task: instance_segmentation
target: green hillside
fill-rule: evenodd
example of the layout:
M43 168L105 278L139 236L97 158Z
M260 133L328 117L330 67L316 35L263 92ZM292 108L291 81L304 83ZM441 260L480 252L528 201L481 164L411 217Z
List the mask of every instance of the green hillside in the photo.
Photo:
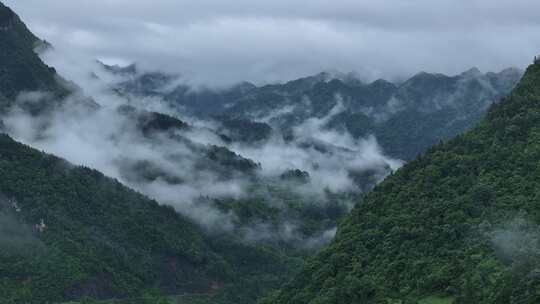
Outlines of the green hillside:
M390 177L361 203L342 225L334 243L310 261L302 273L265 302L270 303L407 303L434 304L465 303L538 303L540 299L540 210L537 203L540 175L540 127L540 63L536 62L510 97L493 108L478 128L446 143L442 143ZM79 167L16 142L6 135L0 135L0 303L58 303L72 301L86 303L165 303L169 299L180 303L251 304L297 272L305 253L280 242L249 243L239 235L205 231L169 207L163 206L94 170ZM45 91L51 94L39 103L19 104L34 113L43 110L50 100L62 100L70 91L52 68L45 65L33 50L43 45L10 9L0 3L0 114L17 101L17 96L26 91ZM471 98L482 101L464 109L470 116L438 109L420 117L430 117L428 126L418 128L416 112L402 111L403 117L388 120L391 130L382 134L383 140L400 146L414 140L394 141L401 136L392 130L403 130L415 136L444 120L444 130L411 150L395 152L409 159L438 138L446 138L469 126L481 116L487 101L513 86L513 80L490 96L473 96L479 91L478 80L461 81L466 75L450 79L421 74L395 94L405 100L420 100L416 94L434 86L455 100L453 92L464 83L474 93L457 96L456 110ZM255 199L211 201L221 210L238 214L238 227L250 227L263 221L277 225L290 217L300 219L302 233L308 236L329 228L343 215L338 207L310 205L289 194L289 189L271 186L252 187ZM386 100L397 86L381 81L366 86L316 78L286 83L283 90L269 86L242 99L245 94L257 88L247 83L222 96L223 100L241 100L234 108L250 113L252 99L274 111L275 98L284 101L277 106L286 106L289 95L300 97L313 88L311 99L321 115L336 106L327 102L338 93L368 90L371 101ZM236 168L251 174L259 165L222 147L197 147L202 167L214 167L230 173ZM238 117L221 121L227 132L221 136L231 141L261 142L270 136L273 128ZM134 122L145 137L151 138L156 132L188 129L189 125L157 112L133 116ZM337 118L345 123L334 126L362 136L372 127L357 103L357 113ZM149 181L163 174L149 162L131 164ZM294 182L291 187L305 182L310 174L292 168L280 177ZM285 211L263 204L267 192L287 203ZM186 100L195 104L217 98L210 91ZM311 109L301 109L299 118L307 119ZM355 106L354 98L344 98L344 104ZM168 182L181 184L182 180L172 175ZM211 115L223 113L209 109ZM144 84L153 78L142 78ZM98 107L88 98L89 105Z
M38 90L49 91L59 95L65 94L67 90L58 85L56 71L44 64L34 52L34 49L47 44L33 35L19 18L12 10L0 3L0 109L4 108L8 102L16 98L19 93L23 91L34 91Z
M536 61L527 71L520 83L507 98L492 107L487 116L477 127L450 141L439 144L389 177L361 202L339 228L335 241L315 258L311 259L300 274L266 302L275 304L330 303L540 303L540 204L540 61Z
M225 263L213 254L195 226L177 214L172 208L162 207L152 201L93 170L74 167L66 162L17 143L3 134L0 138L0 189L2 193L0 231L4 232L0 238L1 248L8 249L0 251L0 271L3 275L0 281L0 293L14 302L56 300L89 296L100 298L129 296L157 283L174 291L209 291L224 273L220 267ZM8 233L12 230L20 232L17 234Z
M281 281L297 269L302 260L283 254L280 248L245 243L242 239L227 235L211 235L178 213L171 207L161 206L157 203L94 170L75 166L59 158L48 155L16 142L6 135L0 135L0 303L53 303L86 299L120 299L125 302L143 298L152 303L162 295L174 295L181 303L209 301L213 303L253 303L257 297L278 286ZM70 91L52 68L47 67L34 52L34 48L41 43L10 9L0 3L0 114L15 102L24 107L16 97L24 91L46 91L53 95L42 101L62 100ZM143 134L151 137L155 131L188 127L184 123L156 113L134 117ZM227 164L246 163L243 159L231 159L231 151L220 151L217 147L201 157L212 157ZM30 103L30 111L50 110L49 103ZM90 100L82 100L92 106L97 106Z
M251 246L230 239L215 236L210 239L196 226L169 207L159 205L96 171L72 165L60 159L37 151L14 141L6 135L0 135L0 274L0 293L6 303L43 303L88 297L98 299L137 297L156 290L163 294L200 294L215 298L214 303L247 303L288 275L297 265L292 260L262 246Z

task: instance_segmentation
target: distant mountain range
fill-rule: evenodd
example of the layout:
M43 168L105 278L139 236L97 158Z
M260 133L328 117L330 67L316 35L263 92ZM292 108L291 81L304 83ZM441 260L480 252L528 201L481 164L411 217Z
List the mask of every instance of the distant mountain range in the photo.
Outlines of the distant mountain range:
M125 77L115 85L114 90L128 96L157 96L166 101L180 113L205 118L214 117L264 123L285 134L290 133L291 129L314 117L322 118L329 114L336 106L341 105L340 111L328 120L325 127L349 133L356 138L375 135L383 149L389 156L400 159L409 160L440 140L449 139L475 124L492 104L508 94L521 78L522 71L514 68L506 69L498 73L481 73L478 69L473 68L457 76L449 76L422 72L401 83L397 84L381 79L367 84L350 75L339 75L324 73L279 84L258 87L246 82L223 90L194 89L187 85L174 85L182 80L169 74L139 72L135 64L124 68L105 66L106 70Z

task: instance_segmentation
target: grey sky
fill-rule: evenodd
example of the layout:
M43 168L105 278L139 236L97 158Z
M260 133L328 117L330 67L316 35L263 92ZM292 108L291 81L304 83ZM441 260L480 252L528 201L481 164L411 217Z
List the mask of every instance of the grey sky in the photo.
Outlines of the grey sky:
M540 0L381 0L375 1L353 0L191 0L155 0L151 1L127 0L4 0L5 4L13 8L27 23L36 34L54 44L56 48L76 58L99 58L114 62L137 62L150 69L159 69L182 73L197 82L212 84L225 84L242 80L248 80L260 83L285 80L326 70L355 71L369 79L405 77L421 70L454 74L475 66L485 71L502 69L511 66L524 68L540 50Z

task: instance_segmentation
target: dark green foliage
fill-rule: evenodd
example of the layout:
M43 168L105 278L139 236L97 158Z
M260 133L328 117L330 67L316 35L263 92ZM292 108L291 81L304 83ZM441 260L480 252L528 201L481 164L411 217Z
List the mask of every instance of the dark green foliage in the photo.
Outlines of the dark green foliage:
M540 184L539 164L540 152L540 62L530 66L522 80L509 97L491 108L486 118L474 129L450 141L441 143L396 172L375 188L341 225L332 244L309 262L299 275L265 303L414 303L425 298L421 303L452 301L456 303L538 303L540 291L538 280L539 259L538 230L534 229L534 241L525 238L522 231L509 228L509 223L518 220L536 228L540 221L540 210L538 203Z
M119 303L154 303L162 298L149 290L168 295L187 294L187 298L200 296L214 303L233 304L250 303L279 284L297 270L302 262L302 253L284 244L264 246L227 235L209 235L169 207L162 206L96 171L78 167L15 142L3 134L0 141L0 303L48 303L69 300L83 300L86 304L101 299L120 298ZM47 91L32 110L38 112L55 100L61 100L68 91L59 84L55 71L45 66L33 51L38 41L11 11L1 5L3 28L0 37L0 111L6 110L23 91ZM197 145L177 133L191 129L188 124L167 115L142 111L129 107L122 107L118 111L133 120L145 141L163 135L182 142L200 156L195 168L220 173L224 179L239 172L251 176L260 166L222 147ZM277 209L267 207L261 198L245 201L232 201L222 205L223 210L234 210L241 224L251 225L262 219L272 220ZM130 162L129 155L125 159L127 170L148 182L160 178L171 184L181 184L182 180L167 173L150 161ZM267 125L245 121L233 121L225 123L235 134L248 141L256 141L268 137L272 130ZM306 235L332 224L344 213L334 213L332 223L322 222L316 211L305 215L309 220L303 230ZM296 199L290 203L296 216L302 215L303 204ZM153 83L147 83L141 90L161 84L159 78ZM236 88L240 93L250 89L248 83ZM117 72L132 73L132 68ZM257 132L245 133L246 128ZM150 78L142 78L142 84Z
M158 204L93 170L78 167L15 142L6 135L1 135L0 141L0 192L3 198L0 210L0 243L4 249L17 245L21 250L0 250L0 292L7 303L41 303L81 298L85 296L96 299L139 297L142 291L155 287L165 294L205 294L216 299L217 303L252 303L256 297L275 287L299 265L299 261L283 255L276 249L266 248L225 237L206 237L199 228L170 208ZM43 222L45 226L40 230L39 225Z
M206 234L171 208L162 206L93 170L76 167L0 136L0 191L5 202L0 205L0 295L5 303L43 303L73 299L91 303L96 299L129 298L118 303L165 303L162 294L186 294L186 301L231 304L252 303L295 272L302 263L303 252L277 241L267 246L224 235ZM490 118L489 122L500 127L500 143L486 142L467 134L455 140L457 151L444 144L439 151L452 151L439 155L435 149L386 182L344 224L336 242L311 263L299 279L274 299L278 303L293 298L293 303L366 303L391 299L413 301L426 295L448 295L464 303L537 301L538 276L534 269L539 259L532 251L508 256L504 250L495 252L485 237L494 231L484 228L504 223L499 213L510 219L520 211L531 221L539 222L529 194L535 191L534 170L524 170L523 176L507 172L512 166L512 149L524 149L530 168L537 168L535 148L504 139L532 138L521 125ZM369 84L335 79L328 82L328 75L321 74L280 85L257 88L248 82L221 92L202 89L197 92L181 85L165 97L206 115L248 113L252 110L272 111L291 104L300 104L307 95L311 104L308 110L285 117L282 126L287 129L310 117L321 117L334 107L336 94L340 94L349 111L336 117L328 127L347 129L357 137L376 132L384 146L395 156L410 158L436 140L453 135L469 125L482 114L481 108L465 108L474 115L457 122L459 111L420 112L422 102L435 97L422 95L422 90L449 92L457 80L422 74L400 95L420 102L400 116L389 118L383 128L364 111L366 107L378 107L399 90L398 86L382 80ZM333 227L347 209L340 203L348 198L337 197L325 205L308 204L287 188L256 184L253 188L254 196L244 200L218 200L211 202L221 210L234 212L239 230L261 222L277 230L285 220L296 219L301 237L309 237ZM58 82L56 72L42 63L33 51L41 42L30 33L14 13L0 4L0 108L5 109L23 91L50 91L52 101L68 93ZM250 175L260 166L224 148L215 146L203 147L190 143L202 156L197 168L219 172L227 179L235 170ZM172 117L155 113L136 113L133 117L142 134L150 140L156 133L164 131L177 140L188 141L175 133L189 129L188 125ZM268 125L243 119L230 119L223 122L229 141L263 142L273 131ZM153 73L138 78L124 87L129 94L160 95L162 86L172 80L169 76ZM163 179L170 184L183 183L177 176L168 176L155 164L144 161L126 165L145 180ZM282 179L303 183L310 177L296 169L283 174ZM493 146L500 149L468 159L466 153ZM267 204L268 195L279 198L285 209ZM125 69L112 68L114 73L135 74L137 69L133 66ZM524 187L504 197L510 186L522 182ZM499 176L508 173L510 181L501 186ZM503 173L498 165L501 158L509 162ZM237 102L231 109L225 106L231 100ZM365 181L369 176L357 175L355 179ZM536 88L517 89L527 94ZM533 119L524 114L517 121ZM381 192L397 193L385 198ZM429 130L433 137L421 137ZM404 132L411 135L400 141Z
M59 95L64 95L67 91L57 84L56 73L53 69L45 65L34 52L34 48L38 47L42 42L33 35L21 21L18 16L9 9L0 3L0 92L6 100L2 102L3 97L0 97L0 106L3 108L6 102L11 102L21 91L49 91Z
M279 182L266 181L250 186L247 190L249 197L238 199L211 199L209 203L225 213L232 212L235 216L235 235L246 235L247 239L256 239L257 243L269 245L287 250L284 252L294 257L299 254L312 254L314 250L318 250L328 239L317 242L323 233L334 228L337 224L347 213L350 208L348 204L356 194L337 194L327 193L328 199L319 199L308 200L303 196L294 192L293 188L301 185L301 181L290 181L286 184Z
M219 277L207 275L210 267L220 259L208 249L197 227L181 217L171 208L161 206L92 170L74 167L64 161L35 151L13 141L6 136L0 136L0 192L16 202L21 210L16 216L30 228L44 220L46 227L41 233L34 228L35 237L45 244L46 250L30 258L9 253L0 260L3 270L12 274L2 278L1 289L4 297L22 300L21 293L25 290L31 291L28 301L56 300L86 296L105 298L113 296L121 297L137 294L141 288L153 284L170 285L175 292L205 291Z

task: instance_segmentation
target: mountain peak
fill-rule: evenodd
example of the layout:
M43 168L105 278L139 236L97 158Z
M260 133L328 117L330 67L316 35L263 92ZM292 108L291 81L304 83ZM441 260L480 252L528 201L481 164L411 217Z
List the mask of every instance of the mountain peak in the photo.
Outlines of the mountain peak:
M483 74L477 67L473 67L468 70L460 74L461 77L467 77L474 78L483 76Z
M538 85L540 82L540 60L535 60L526 70L521 80L516 87L513 92L513 94L519 94L525 96L540 96L540 85Z
M237 90L241 92L245 93L258 87L254 84L250 82L246 81L242 81L242 82L236 84L231 87L232 90Z
M105 70L113 74L128 75L133 75L137 74L138 70L137 65L134 63L130 64L126 66L121 66L116 64L114 65L109 65L99 60L96 60L99 66L103 67Z
M369 84L371 86L381 87L385 87L389 86L391 87L395 87L395 84L387 80L383 79L378 79Z
M320 81L329 82L333 80L338 80L344 83L351 84L362 84L362 82L360 78L357 73L353 72L351 72L345 73L338 70L326 70L316 75L315 77L319 79Z

